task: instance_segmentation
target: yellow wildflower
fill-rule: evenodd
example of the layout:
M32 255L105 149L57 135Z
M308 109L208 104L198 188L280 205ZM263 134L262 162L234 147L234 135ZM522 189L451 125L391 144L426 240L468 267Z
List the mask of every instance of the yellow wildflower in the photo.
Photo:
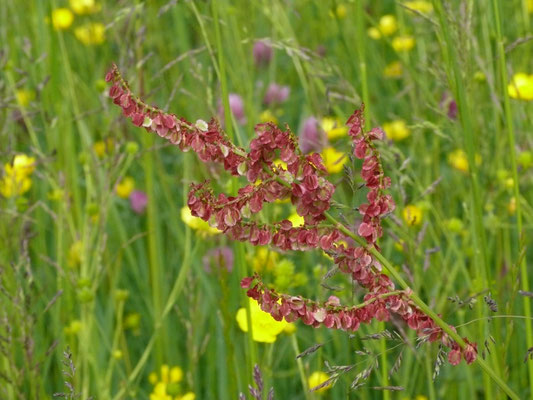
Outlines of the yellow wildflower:
M97 45L102 44L105 40L105 26L101 23L89 23L78 27L73 31L77 39L85 45Z
M511 81L508 86L508 93L511 98L530 101L533 100L533 75L528 75L524 73L518 73L513 76Z
M445 225L448 230L453 233L460 233L463 231L464 227L462 220L458 218L454 217L451 218L445 221Z
M183 372L181 368L177 366L171 368L165 364L161 366L159 375L155 372L151 373L148 378L150 382L154 387L153 391L150 395L150 400L177 400L183 398L178 395L180 390L179 383L183 378Z
M267 109L260 114L259 118L261 123L271 122L275 124L278 124L278 120L276 116L273 114L271 110Z
M74 319L76 320L72 320L68 326L64 327L64 331L65 335L75 335L81 330L82 326L82 324L80 320Z
M117 360L119 360L123 358L123 352L121 350L117 349L112 352L112 357Z
M410 136L410 131L407 126L405 121L401 119L392 121L383 124L383 128L388 138L394 141L400 141Z
M325 373L321 371L315 371L310 375L308 379L308 383L309 389L312 389L322 384L328 380L329 376ZM315 391L317 393L322 393L328 390L332 385L330 382L329 384Z
M415 398L415 400L428 400L427 396L423 395L417 395Z
M528 11L531 13L533 13L533 0L528 0Z
M367 32L368 36L373 39L376 40L380 39L381 38L381 34L378 28L374 27L372 27L367 30Z
M74 17L73 13L67 8L57 8L52 11L52 26L57 30L65 30L69 28L73 23Z
M409 8L413 10L418 11L421 13L428 14L432 12L433 10L433 6L430 2L421 0L417 0L415 1L407 1L403 4Z
M397 52L405 52L410 50L414 47L415 43L415 39L412 36L406 35L402 36L399 36L395 37L392 41L392 45L393 49Z
M88 14L95 13L101 10L101 5L94 0L70 0L69 3L72 10L77 14Z
M403 72L402 64L398 61L394 61L387 65L384 70L383 73L386 78L398 78L402 76Z
M466 173L469 169L469 165L467 157L465 152L461 149L456 149L448 155L448 161L451 166L456 169L462 172ZM479 165L481 162L481 157L478 153L475 156L476 165Z
M397 31L398 27L396 17L393 15L385 15L380 18L377 27L370 28L368 31L369 36L374 39L379 39L384 36L389 36L393 34Z
M252 260L252 267L254 271L260 272L264 270L270 271L274 270L275 267L278 262L279 256L277 252L273 251L266 247L259 247L256 251L254 256Z
M347 132L347 127L343 124L339 118L329 117L324 117L321 122L321 127L326 134L329 140L334 140L338 138L346 136Z
M486 77L484 73L481 71L476 71L473 77L475 81L480 82L484 82L486 81Z
M507 206L507 210L509 214L509 215L513 215L516 211L516 199L517 198L513 197L509 200L509 202Z
M269 314L263 311L255 300L249 298L252 323L253 340L257 342L268 343L273 343L281 332L283 332L286 327L289 323L283 320L281 321L277 321ZM242 331L248 332L248 323L246 309L243 307L238 310L236 316L237 323Z
M16 91L16 99L18 104L22 107L27 107L30 103L32 101L35 99L35 92L29 89L20 89Z
M422 210L419 206L415 205L408 205L403 209L402 214L402 216L404 220L407 224L409 226L413 226L420 225L422 220L422 214L423 214Z
M114 144L112 138L107 138L105 141L101 140L102 141L98 141L93 144L93 150L95 153L99 158L103 158L106 154L111 152L113 148Z
M21 195L28 191L31 187L32 182L30 178L31 175L35 169L35 159L24 154L20 154L15 156L12 164L4 164L4 174L0 181L0 194L7 198Z
M299 227L304 225L304 218L296 213L295 211L294 213L289 216L288 219L288 220L292 223L293 227Z
M180 397L179 396L179 400L195 400L195 394L192 392L187 392L187 393Z
M202 236L213 235L220 233L219 230L210 226L209 223L198 217L192 216L192 215L188 206L184 206L181 210L181 218L184 223L192 229L196 231Z
M347 13L347 8L345 4L340 4L336 6L335 13L338 19L343 19L346 17Z
M133 178L128 176L127 176L116 185L116 192L118 196L125 199L128 198L135 187L135 182Z
M13 167L17 173L26 176L28 176L34 172L35 168L35 157L30 157L24 154L20 154L16 155L13 161Z
M518 155L517 160L518 163L522 168L527 169L533 166L533 152L529 151L523 151Z
M73 268L77 266L81 263L83 250L83 244L80 240L73 242L68 251L67 259L67 263L69 267Z
M63 190L61 189L55 189L48 193L48 199L54 201L59 201L63 198L65 194Z
M343 170L343 166L348 160L345 153L337 151L334 147L327 147L323 149L321 154L324 161L324 164L327 170L330 174L334 174L339 172Z
M136 331L139 329L141 320L141 316L138 312L132 312L127 314L126 315L123 322L124 329L126 330L130 329Z

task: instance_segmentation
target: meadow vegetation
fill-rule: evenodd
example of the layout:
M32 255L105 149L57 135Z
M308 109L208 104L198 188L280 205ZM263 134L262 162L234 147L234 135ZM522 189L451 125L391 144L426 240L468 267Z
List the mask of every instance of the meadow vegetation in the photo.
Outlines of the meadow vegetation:
M0 10L0 399L148 399L152 400L253 399L524 399L533 397L533 342L530 281L533 225L533 49L532 36L533 0L372 1L368 0L213 1L2 0ZM207 180L214 193L233 195L249 182L251 192L267 186L268 205L252 200L245 210L262 225L285 220L293 227L318 226L319 238L306 237L293 246L266 235L232 241L241 214L209 218L203 207L221 206L193 185L198 197L191 199L191 185ZM384 268L376 276L390 291L375 298L365 297L372 286L365 276L345 274L336 250L356 245L373 247L363 254ZM293 322L272 319L282 302L263 293L302 296L325 306ZM309 187L323 189L310 209L290 187L303 177L291 171L293 142L298 144L308 163ZM251 178L246 153L266 130L281 139L276 155ZM192 135L216 132L218 154L205 155L198 141L179 142L169 134L179 126ZM340 304L369 310L368 324L334 321ZM368 221L367 192L376 186L385 206ZM367 166L368 155L379 157L379 165ZM427 326L409 319L414 309ZM369 168L381 177L373 184Z

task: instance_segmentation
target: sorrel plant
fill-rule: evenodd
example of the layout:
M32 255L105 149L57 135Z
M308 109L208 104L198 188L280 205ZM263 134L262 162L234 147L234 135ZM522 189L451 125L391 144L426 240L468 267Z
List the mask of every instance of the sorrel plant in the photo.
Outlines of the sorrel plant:
M357 207L362 219L355 233L329 213L335 187L327 178L327 171L319 154L304 155L299 149L296 138L289 129L282 130L272 123L258 124L255 129L256 136L251 142L248 152L232 143L214 118L208 123L200 119L194 124L146 104L132 93L114 64L106 76L106 81L113 82L108 94L134 124L166 139L184 151L193 150L204 163L220 163L232 176L244 176L248 183L239 189L236 196L216 195L207 182L191 185L187 203L193 215L207 221L233 240L246 241L254 245L270 245L284 251L306 251L320 248L333 258L338 270L348 275L367 291L362 303L354 306L342 305L337 297L331 295L326 302L317 302L303 297L279 293L264 284L259 274L243 278L240 284L255 301L276 320L284 319L289 322L301 320L304 324L356 332L361 323L370 323L373 319L388 321L392 313L401 318L423 341L438 342L449 349L448 360L453 365L457 365L463 357L468 364L476 362L508 396L515 399L519 398L505 383L477 354L477 345L462 337L423 302L382 255L377 241L383 234L381 220L394 210L394 201L386 191L392 182L385 174L376 143L384 138L383 131L378 127L366 132L362 106L347 120L348 132L353 142L353 153L356 158L363 160L361 174L367 189L367 202ZM295 227L287 220L265 223L258 223L253 215L261 211L264 204L288 198L305 221L303 226ZM286 164L286 169L274 161L279 158ZM389 275L395 279L401 288L397 290Z

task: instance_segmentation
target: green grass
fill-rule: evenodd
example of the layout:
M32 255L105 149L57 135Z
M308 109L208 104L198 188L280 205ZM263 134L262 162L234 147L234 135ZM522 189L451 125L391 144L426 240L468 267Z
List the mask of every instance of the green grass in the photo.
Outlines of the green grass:
M183 368L180 392L193 391L198 399L235 399L253 383L253 365L259 364L266 384L275 388L275 399L408 398L506 398L496 380L502 380L520 399L533 396L533 361L523 362L533 344L530 297L519 294L528 291L533 227L533 162L525 160L533 150L532 103L510 98L506 88L515 72L533 73L531 41L519 42L530 33L531 19L527 1L433 2L434 11L421 17L394 1L222 1L144 2L101 2L102 8L93 14L76 15L71 28L56 31L50 22L52 9L70 6L66 0L24 2L7 0L0 2L0 166L11 162L16 154L24 153L37 159L31 188L21 196L0 198L0 398L52 398L54 393L69 391L64 384L64 352L69 348L76 368L72 387L84 399L148 398L154 387L147 378L163 364ZM375 323L362 327L353 337L345 332L297 325L294 335L280 334L274 344L257 343L239 329L234 315L249 303L239 279L251 273L259 252L250 245L233 243L219 235L205 237L182 222L181 214L190 183L210 179L218 192L234 193L243 182L238 181L127 122L109 98L102 78L115 61L135 91L148 101L193 121L224 115L228 136L245 148L266 107L262 101L266 87L273 81L291 87L288 101L269 110L297 133L307 117L336 116L343 122L363 100L369 129L399 118L406 121L411 135L402 141L388 141L380 148L397 206L394 218L387 218L380 248L397 286L402 281L414 289L417 297L486 355L482 367L442 364L438 378L432 380L438 349L433 343L416 347L416 335L401 323ZM320 285L322 275L334 264L319 251L278 255L278 261L289 259L308 281L287 291L324 301L332 292ZM414 35L414 49L398 53L391 47L395 34L373 41L366 33L385 13L396 16L399 33ZM332 366L355 365L322 395L308 392L307 378L315 371L327 371L325 360ZM115 185L128 175L134 178L136 188L147 193L148 205L142 216L132 212L129 201L116 195ZM233 271L204 269L202 258L211 248L230 245L235 259ZM347 175L340 173L331 178L337 186L335 201L353 208L364 200L363 190L355 190ZM105 24L105 40L99 45L85 45L76 38L75 29L89 22ZM252 46L257 39L268 39L275 52L267 67L254 66ZM338 275L329 284L342 287L336 295L355 305L362 300L362 292ZM241 126L229 111L228 93L242 95L247 122ZM410 203L423 209L422 224L408 227L401 214ZM361 338L385 329L401 332L406 343ZM274 204L263 211L265 221L290 215L290 204ZM349 384L377 358L380 364L354 394ZM456 149L464 149L470 172L458 171L448 159ZM383 68L396 60L402 63L403 74L397 78L384 77ZM457 101L458 119L448 118L444 97ZM312 354L296 360L296 354L318 343L325 344ZM94 144L113 140L103 157L95 153ZM334 142L336 149L350 152L348 137ZM350 225L356 215L349 209L339 209ZM489 294L499 307L492 312L483 298ZM403 360L396 373L388 374L401 351ZM17 98L26 89L32 98L24 106ZM385 386L403 386L401 392L372 389ZM265 274L268 284L276 280L276 269ZM360 164L353 162L356 189Z

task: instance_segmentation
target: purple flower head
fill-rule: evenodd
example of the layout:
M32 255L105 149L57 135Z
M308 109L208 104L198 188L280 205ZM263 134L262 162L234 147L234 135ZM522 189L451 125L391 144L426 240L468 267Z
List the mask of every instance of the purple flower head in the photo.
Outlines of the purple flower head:
M454 101L456 100L451 100L449 104L448 105L448 114L447 114L450 119L454 119L454 121L457 117L458 111L457 103Z
M229 101L229 106L232 113L237 122L241 125L245 125L247 120L244 111L244 102L241 96L235 93L230 93L228 97ZM218 112L221 123L225 125L224 116L224 110L223 106L222 101L218 101Z
M214 269L219 268L225 268L228 272L232 272L234 260L233 250L229 247L225 246L212 249L202 258L203 262L204 268L206 272L210 272Z
M130 200L130 204L132 209L135 213L140 214L144 213L145 210L147 205L148 199L147 194L142 191L138 190L134 190L130 195L129 200Z
M253 55L256 66L268 65L271 59L272 55L272 49L270 45L263 41L256 41L253 47Z
M314 117L308 117L304 122L301 130L299 136L299 141L300 147L303 153L309 153L313 151L320 152L326 144L325 136L322 130L320 129L318 120Z
M448 92L444 92L439 103L440 107L447 111L447 114L448 118L455 120L457 117L458 113L458 109L456 101L450 96Z
M264 104L268 106L273 103L277 103L280 104L286 101L290 93L290 88L287 86L282 86L275 83L271 83L268 88L263 100Z

